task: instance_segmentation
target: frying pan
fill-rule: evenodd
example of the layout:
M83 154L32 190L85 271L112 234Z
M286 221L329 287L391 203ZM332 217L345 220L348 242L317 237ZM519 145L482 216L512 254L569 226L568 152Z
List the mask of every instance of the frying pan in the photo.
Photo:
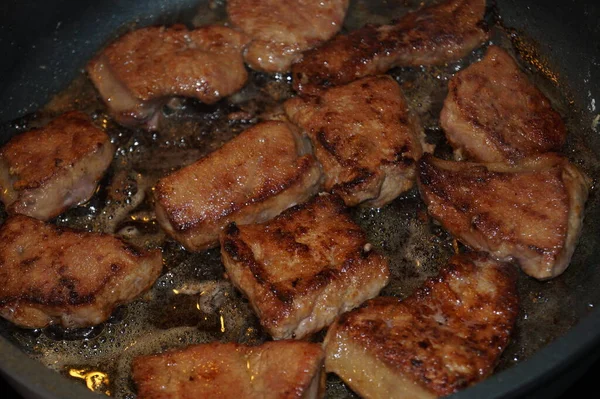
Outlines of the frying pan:
M84 2L73 0L4 0L0 6L0 101L0 124L5 124L35 111L69 83L97 50L133 23L139 26L158 23L174 23L182 16L197 9L199 0L143 1L129 0ZM600 153L600 127L598 123L600 107L600 6L593 0L496 0L488 0L488 6L496 8L501 17L500 24L506 27L524 59L548 77L566 94L571 108L566 125L579 125L585 132L586 160L598 158ZM558 285L569 292L568 298L556 297L543 300L559 302L565 300L573 326L556 338L542 344L540 349L526 359L507 366L484 381L453 396L459 398L556 397L589 367L600 355L600 308L600 289L600 208L594 188L588 204L582 238L570 267L564 275L545 284L550 289ZM10 340L0 336L0 371L26 398L98 398L81 385L54 372L27 356ZM1 129L0 144L6 142L17 129ZM600 166L582 160L581 165L588 173L597 171ZM559 327L562 320L550 320L540 328L551 330ZM389 1L390 6L403 1Z

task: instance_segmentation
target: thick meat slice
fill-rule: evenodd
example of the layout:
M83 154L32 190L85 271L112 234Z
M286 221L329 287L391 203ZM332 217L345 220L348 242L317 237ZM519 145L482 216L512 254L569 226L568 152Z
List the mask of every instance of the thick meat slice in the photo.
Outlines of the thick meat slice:
M268 72L289 72L292 63L302 58L302 52L312 48L329 39L340 30L348 7L348 0L336 0L324 2L320 0L228 0L227 5L227 12L232 23L253 39L246 50L244 56L245 60L253 69Z
M325 87L344 84L361 77L383 73L396 66L409 66L432 65L458 60L483 43L489 37L482 25L482 20L485 10L485 0L448 0L439 4L419 9L402 17L394 24L381 26L369 25L345 35L339 35L323 45L305 53L303 59L292 66L292 73L295 89L302 93L313 94Z
M418 120L410 111L398 84L389 75L364 78L344 86L329 89L317 97L296 97L287 101L284 106L287 114L292 121L302 127L313 143L315 155L322 165L325 176L324 188L340 195L349 207L362 203L367 206L381 207L414 186L416 163L422 152L421 141L425 136Z
M355 391L365 398L432 398L448 395L482 380L492 372L509 339L518 311L515 270L510 265L498 263L483 254L472 253L453 257L438 276L429 280L411 296L404 300L391 297L380 297L369 301L361 308L343 315L330 328L325 339L326 370L337 374Z
M568 266L581 231L585 203L587 199L590 180L574 165L570 164L568 160L553 153L524 159L517 164L493 163L485 164L445 161L426 155L420 160L418 175L419 189L431 215L436 219L455 237L474 249L486 251L501 260L516 260L526 274L539 279L547 279L561 274Z
M194 345L183 349L167 351L161 354L142 356L135 358L132 367L133 379L137 387L137 398L142 399L177 399L200 398L241 399L315 399L323 397L324 392L323 351L320 345L301 341L271 341L258 346L251 347L232 343L214 343Z
M106 320L117 306L129 302L152 285L162 270L162 255L160 250L147 251L138 249L110 235L75 231L70 229L58 227L23 215L16 215L8 219L0 230L0 315L12 322L25 328L42 328L52 324L59 324L67 328L72 328L96 325Z
M289 338L302 338L330 324L338 314L358 306L364 301L377 295L387 282L389 274L387 260L375 251L367 241L364 232L353 222L340 198L329 194L320 194L309 202L289 209L273 220L264 224L240 226L229 225L221 235L221 249L222 259L230 279L249 299L252 306L258 315L262 326L276 339Z
M289 207L307 200L318 191L321 180L320 167L312 155L310 143L300 136L293 125L282 122L268 121L259 124L243 132L216 151L160 180L154 189L157 219L166 232L192 251L200 251L217 245L220 229L231 221L241 224L267 221Z
M99 181L113 159L114 147L105 133L93 125L90 118L81 112L74 111L62 115L42 128L32 130L14 137L0 149L0 197L10 214L24 214L42 220L47 220L57 216L68 208L87 201L93 194Z
M132 126L141 125L149 129L157 129L158 112L167 101L175 96L195 98L209 105L239 90L246 83L247 75L242 56L242 49L248 43L244 35L229 28L220 26L210 26L189 30L182 26L168 27L151 27L139 29L126 34L100 52L87 66L89 76L115 119L122 124Z
M490 46L483 60L472 65L456 74L449 82L449 92L440 115L440 121L449 142L454 147L458 160L464 155L476 161L487 162L514 162L524 157L559 149L565 141L566 129L561 117L552 107L549 100L529 81L527 76L520 70L515 61L506 51L496 46Z

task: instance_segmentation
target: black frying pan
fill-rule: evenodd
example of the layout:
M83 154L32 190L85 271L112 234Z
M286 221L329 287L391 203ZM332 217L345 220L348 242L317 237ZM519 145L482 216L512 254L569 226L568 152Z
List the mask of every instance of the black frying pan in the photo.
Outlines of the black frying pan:
M131 0L85 2L69 0L26 1L6 0L0 5L0 77L0 123L4 124L0 144L6 142L16 127L7 123L37 110L73 79L91 56L109 40L130 27L132 22L141 25L175 22L198 7L196 0L149 0L144 2ZM600 112L600 6L593 0L533 0L527 1L509 0L487 1L502 18L500 23L515 33L514 44L538 74L550 71L550 76L572 102L567 124L583 130L584 146L588 151L582 166L589 172L598 170L599 165L589 165L589 159L600 158L600 126L593 122ZM546 284L549 292L568 292L567 297L545 298L552 301L564 300L573 325L566 333L540 345L541 349L525 360L510 366L510 360L505 360L503 369L483 382L455 395L456 398L504 398L534 395L538 397L555 397L585 371L600 355L600 309L600 289L600 206L594 189L588 205L582 240L577 250L571 266L564 275ZM98 398L81 385L65 378L29 358L16 345L0 336L0 369L24 396L34 398ZM561 320L550 320L543 328L551 330L562 324ZM579 154L566 154L577 160Z

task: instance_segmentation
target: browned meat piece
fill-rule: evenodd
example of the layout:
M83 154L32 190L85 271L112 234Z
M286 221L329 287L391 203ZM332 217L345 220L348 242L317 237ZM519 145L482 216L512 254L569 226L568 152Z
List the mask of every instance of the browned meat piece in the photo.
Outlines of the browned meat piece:
M220 26L210 26L189 30L182 26L168 27L149 27L132 31L111 44L98 54L87 66L88 74L114 117L119 123L132 126L141 125L149 129L157 129L158 110L174 96L195 98L209 105L241 89L247 80L247 75L242 56L242 50L247 43L245 36L229 28Z
M221 252L224 265L231 280L249 299L263 326L275 339L290 338L302 338L330 324L338 314L356 307L364 301L377 295L387 283L389 275L387 260L375 251L367 241L364 232L350 218L340 197L322 193L309 202L289 209L273 220L264 224L243 226L229 225L221 235Z
M301 341L272 341L253 347L230 343L213 343L196 345L155 355L142 356L135 358L132 367L133 379L137 387L137 398L142 399L175 399L198 398L242 399L315 399L323 397L325 386L323 367L324 354L320 345Z
M313 143L315 155L322 165L325 176L324 188L340 195L349 207L362 203L367 206L380 207L391 201L401 193L413 187L415 179L415 165L422 152L421 141L425 136L418 120L410 111L398 84L389 75L364 78L344 86L329 89L317 97L295 97L284 104L285 110L291 120L302 127Z
M302 60L291 67L295 90L311 95L328 86L345 84L361 77L383 73L396 66L409 66L432 65L458 60L483 43L488 38L488 32L481 26L485 10L485 0L447 0L447 1L409 13L398 20L395 24L378 26L369 25L345 35L339 35L323 45L305 53Z
M67 328L72 328L96 325L106 320L117 306L129 302L152 285L162 271L162 255L160 250L146 251L138 249L110 235L75 231L67 228L62 228L22 215L16 215L8 219L0 230L0 316L24 328L42 328L52 324L59 324Z
M32 130L14 137L0 149L0 197L10 214L24 214L42 220L51 219L71 207L87 201L93 194L99 181L112 161L114 153L114 147L105 133L93 125L90 118L81 112L73 111L58 117L43 128Z
M464 155L476 161L487 162L514 162L524 157L559 149L564 144L566 133L565 126L559 114L553 110L549 100L529 81L527 76L521 71L512 57L504 50L495 46L490 46L483 60L472 65L455 75L449 82L449 92L440 115L440 121L449 142L454 147L458 160Z
M455 237L474 249L487 251L500 260L516 260L526 274L539 279L548 279L561 274L568 266L581 231L585 203L587 199L590 182L583 172L563 158L552 153L524 159L517 164L494 163L484 164L445 161L426 155L419 163L418 177L419 189L431 215L436 219Z
M290 70L291 64L302 58L302 52L312 48L329 39L339 31L343 23L348 5L348 0L336 0L324 2L320 0L228 0L227 5L227 12L232 23L253 39L245 52L244 58L252 69L269 72L286 72Z
M433 398L448 395L477 382L490 375L509 340L518 312L515 271L512 266L495 262L483 254L472 253L453 257L436 278L430 279L411 296L404 300L391 297L379 297L367 302L362 308L342 315L329 330L325 340L326 370L337 374L355 391L365 398L385 398L402 399Z
M157 219L166 232L185 246L188 250L195 251L203 250L217 245L219 233L222 227L233 221L242 224L262 222L272 218L288 207L305 201L318 191L321 180L321 172L318 164L311 153L310 143L300 136L293 125L282 122L268 121L259 124L243 132L217 150L193 164L183 168L160 180L154 189Z

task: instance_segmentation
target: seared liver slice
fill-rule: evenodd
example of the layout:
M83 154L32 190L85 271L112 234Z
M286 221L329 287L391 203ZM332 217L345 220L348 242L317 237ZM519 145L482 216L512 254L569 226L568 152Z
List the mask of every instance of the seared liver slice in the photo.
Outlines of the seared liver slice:
M76 231L68 228L59 227L22 215L16 215L8 219L0 229L0 315L19 326L27 328L42 328L52 324L59 324L67 328L74 328L92 326L105 321L117 306L130 302L143 292L150 288L162 271L162 255L160 250L147 251L134 247L111 235Z
M456 238L474 249L488 252L499 260L517 261L525 273L538 279L545 280L561 274L568 266L581 232L584 209L591 180L576 166L557 154L550 153L524 159L513 165L502 163L478 163L445 161L426 154L419 163L418 178L420 193L426 204L429 214Z
M348 206L361 205L380 208L414 186L416 174L416 163L423 151L424 132L416 115L411 111L399 86L390 76L366 77L343 86L332 88L317 96L295 97L285 102L284 107L289 119L302 128L313 144L315 155L322 165L325 177L324 188L341 196Z
M440 115L440 122L450 143L454 148L458 159L465 158L482 162L515 162L522 158L560 149L566 138L566 128L559 113L553 109L549 99L530 81L525 73L521 71L515 61L505 50L496 46L490 46L482 60L457 73L449 82L449 92Z
M228 226L221 235L221 249L222 259L230 279L248 298L262 325L275 339L292 338L303 338L329 325L337 315L358 306L364 301L377 295L387 283L389 276L387 260L372 247L361 228L352 221L341 199L335 195L321 194L306 203L287 210L271 221L261 224L238 226L234 224Z
M0 149L0 197L10 214L24 214L42 220L47 220L57 216L64 211L88 200L95 192L97 184L111 163L114 153L114 147L106 133L94 125L87 115L77 111L73 111L56 118L43 128L32 130L14 137Z
M240 29L253 39L243 53L245 60L252 69L269 72L289 72L292 63L300 60L304 51L316 47L333 36L341 29L348 6L349 0L330 0L326 2L319 0L289 0L285 1L275 0L228 0L227 5L227 13L234 26Z
M361 308L344 314L331 326L325 339L326 370L337 374L356 392L365 398L423 399L446 396L482 380L492 372L502 352L507 345L518 313L518 301L516 287L516 271L512 265L499 263L483 253L470 253L452 257L436 277L430 279L411 296L403 300L393 297L379 297L369 301Z
M406 66L437 65L461 59L487 40L488 34L482 23L485 11L485 0L449 0L405 14L392 25L368 25L344 35L340 34L321 46L306 52L302 60L292 66L293 85L296 90L304 94L313 94L327 87L345 84L362 77L384 73L393 67Z
M191 251L198 251L217 246L221 229L232 221L242 224L262 222L272 218L289 207L307 200L319 190L321 179L320 167L312 154L310 144L299 133L293 125L283 122L267 121L251 127L209 155L159 180L154 191L157 219L166 232Z
M271 341L258 346L249 346L232 343L213 343L193 345L182 349L172 350L159 354L142 356L135 358L132 367L132 375L137 388L137 394L140 399L152 399L167 398L174 399L197 398L246 399L315 399L323 397L325 389L325 374L323 370L324 353L320 345L301 341Z
M88 63L87 68L88 74L115 120L127 126L140 126L152 130L158 128L158 118L161 107L174 97L191 97L210 104L241 89L246 82L247 75L242 56L242 50L247 42L246 37L238 31L222 26L207 26L191 30L180 25L172 27L148 27L129 32L110 44Z

